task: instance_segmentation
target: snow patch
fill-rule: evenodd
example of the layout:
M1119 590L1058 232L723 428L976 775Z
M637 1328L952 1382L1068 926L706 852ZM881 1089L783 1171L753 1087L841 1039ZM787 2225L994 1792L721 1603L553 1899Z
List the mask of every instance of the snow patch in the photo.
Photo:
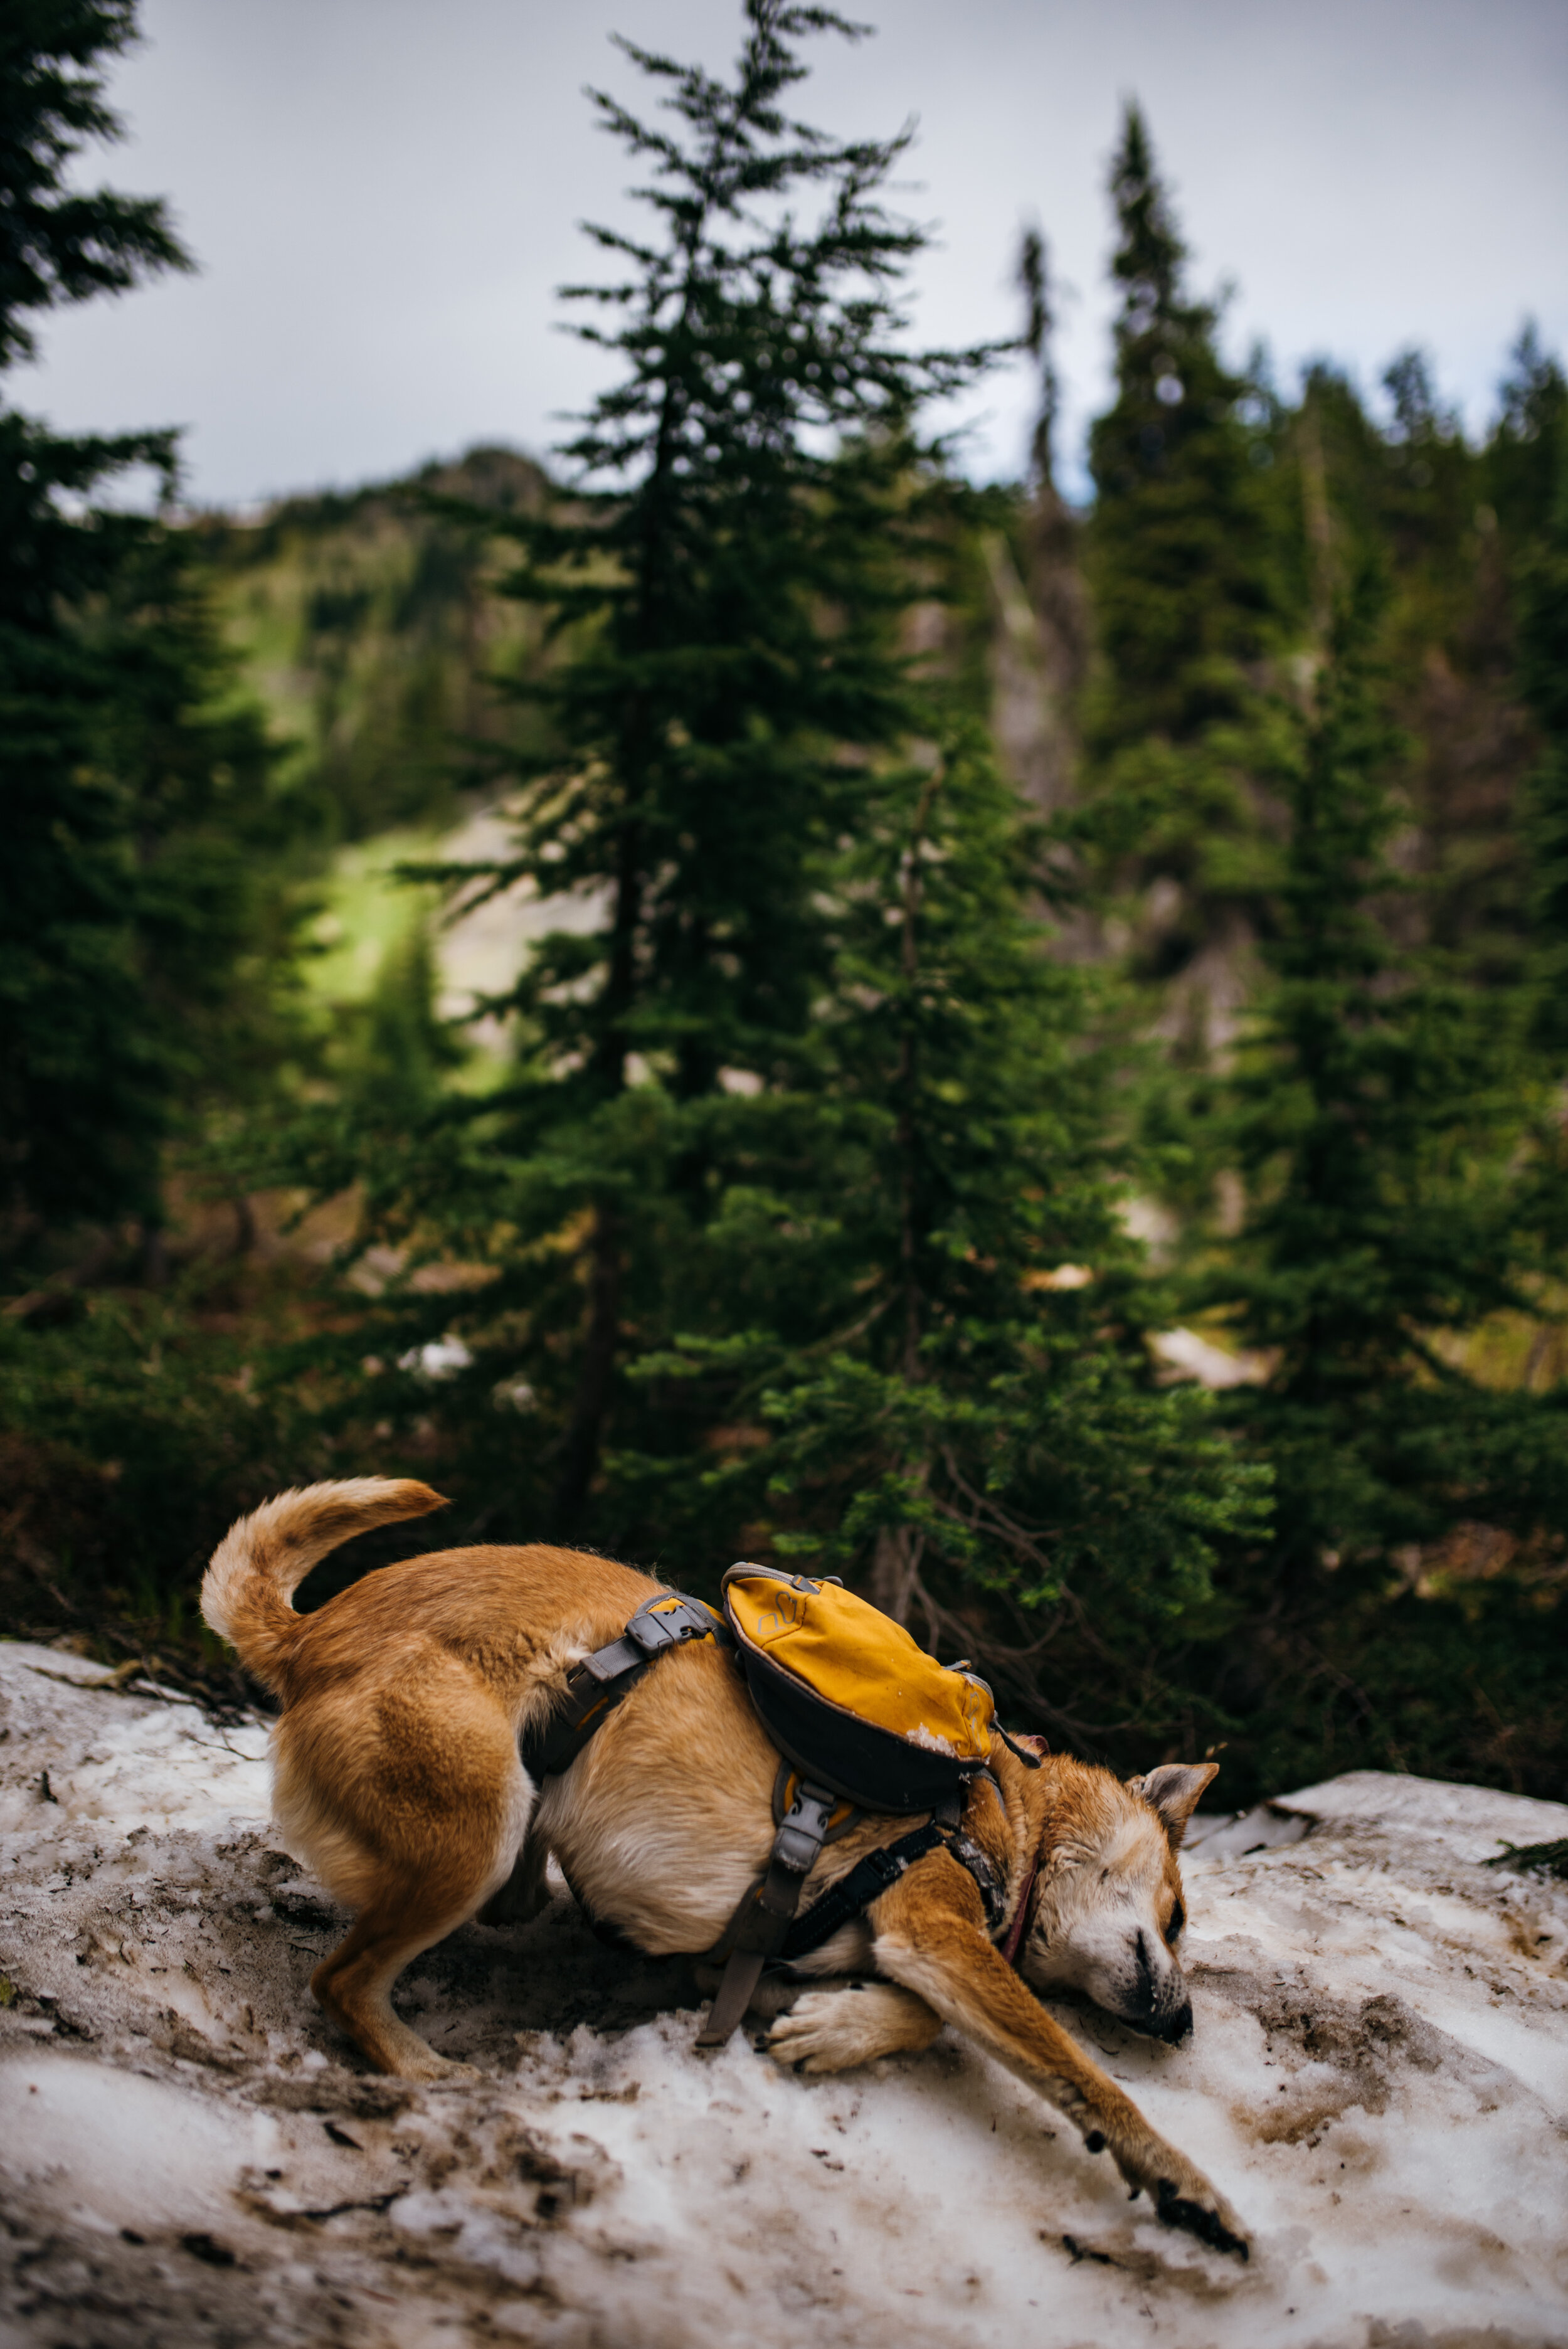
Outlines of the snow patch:
M237 2105L224 2110L172 2084L37 2046L0 2059L0 2133L12 2178L28 2198L102 2228L222 2221L230 2216L232 2188L245 2164L269 2156L276 2132L269 2117Z
M1562 2225L1568 2135L1568 1885L1480 1864L1501 1848L1568 1832L1568 1807L1361 1773L1229 1819L1195 1819L1185 1861L1196 2037L1164 2048L1082 2007L1055 2010L1164 2132L1212 2172L1254 2230L1248 2268L1168 2231L1033 2094L956 2039L831 2080L794 2078L738 2037L713 2056L696 2051L700 1999L684 1963L644 1961L602 1949L563 1889L527 1928L469 1927L415 1963L397 1996L436 2045L480 2075L420 2089L367 2075L312 2003L307 1979L347 1921L268 1826L265 1725L219 1733L193 1707L122 1692L94 1667L45 1649L0 1646L0 2171L10 2233L0 2239L0 2337L25 2349L89 2340L106 2349L222 2342L406 2349L472 2339L640 2349L985 2349L1012 2339L1099 2349L1142 2339L1187 2349L1378 2349L1378 2344L1568 2344L1568 2239Z

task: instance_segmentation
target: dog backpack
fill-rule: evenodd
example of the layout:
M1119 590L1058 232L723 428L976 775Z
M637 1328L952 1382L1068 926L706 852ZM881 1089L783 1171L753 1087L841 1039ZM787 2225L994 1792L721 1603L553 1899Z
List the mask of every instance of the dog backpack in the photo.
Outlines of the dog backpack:
M726 1572L720 1595L754 1705L775 1744L804 1776L869 1811L903 1814L936 1809L988 1761L994 1724L994 1702L987 1684L962 1667L945 1668L920 1648L904 1628L837 1582L742 1563Z
M888 1889L916 1861L943 1843L975 1878L993 1932L1001 1924L1006 1889L989 1861L960 1829L965 1782L986 1768L993 1733L1032 1768L1040 1763L995 1723L990 1689L964 1667L945 1668L920 1649L904 1629L836 1582L741 1563L723 1577L724 1617L702 1601L666 1589L638 1609L619 1639L572 1667L562 1702L522 1734L521 1758L536 1784L566 1769L618 1703L668 1649L711 1639L735 1649L758 1717L783 1757L775 1788L775 1839L766 1873L748 1891L710 1957L725 1972L697 2044L721 2045L738 2025L766 1965L810 1955ZM872 1849L804 1914L796 1916L805 1882L822 1849L863 1811L934 1816L891 1845Z
M908 1868L942 1844L975 1878L992 1931L999 1929L1006 1909L1006 1883L960 1826L966 1781L988 1767L993 1733L1020 1752L995 1722L991 1690L965 1667L944 1667L918 1647L906 1630L837 1582L742 1563L727 1570L721 1588L725 1613L756 1711L785 1760L775 1794L776 1837L766 1874L746 1894L710 1959L724 1962L723 1978L697 2044L721 2045L741 2020L765 1966L809 1956L887 1891ZM851 1824L856 1811L934 1814L927 1824L866 1855L805 1913L796 1916L804 1884L824 1845Z

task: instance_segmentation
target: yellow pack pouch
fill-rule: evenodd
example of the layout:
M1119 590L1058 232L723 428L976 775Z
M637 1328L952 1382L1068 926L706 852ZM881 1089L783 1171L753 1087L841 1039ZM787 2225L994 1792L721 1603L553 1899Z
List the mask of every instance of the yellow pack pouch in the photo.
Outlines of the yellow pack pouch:
M994 1717L993 1695L985 1682L963 1669L944 1667L920 1648L906 1630L865 1600L832 1582L741 1562L725 1574L721 1596L752 1698L772 1740L802 1774L869 1810L905 1814L933 1808L988 1761Z

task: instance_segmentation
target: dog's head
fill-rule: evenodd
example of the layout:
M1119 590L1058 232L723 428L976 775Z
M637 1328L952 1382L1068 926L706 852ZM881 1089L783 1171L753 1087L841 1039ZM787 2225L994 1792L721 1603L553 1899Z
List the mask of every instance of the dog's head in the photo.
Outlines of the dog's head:
M1177 1952L1186 1914L1177 1856L1188 1821L1217 1764L1166 1764L1121 1784L1108 1771L1057 1762L1053 1799L1043 1834L1033 1914L1017 1958L1020 1971L1035 1988L1078 1990L1104 2010L1146 2033L1174 2042L1192 2027L1190 1999Z

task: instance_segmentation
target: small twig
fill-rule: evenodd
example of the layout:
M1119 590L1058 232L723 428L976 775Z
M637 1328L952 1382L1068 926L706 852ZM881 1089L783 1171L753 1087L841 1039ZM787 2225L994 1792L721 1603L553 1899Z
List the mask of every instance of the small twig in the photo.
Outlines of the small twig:
M347 2212L364 2210L383 2212L408 2189L403 2186L384 2194L362 2199L353 2199L317 2209L307 2209L278 2214L315 2221L323 2221Z
M1492 1868L1507 1868L1518 1870L1542 1870L1568 1879L1568 1837L1534 1845L1516 1846L1504 1842L1504 1850L1482 1863Z

